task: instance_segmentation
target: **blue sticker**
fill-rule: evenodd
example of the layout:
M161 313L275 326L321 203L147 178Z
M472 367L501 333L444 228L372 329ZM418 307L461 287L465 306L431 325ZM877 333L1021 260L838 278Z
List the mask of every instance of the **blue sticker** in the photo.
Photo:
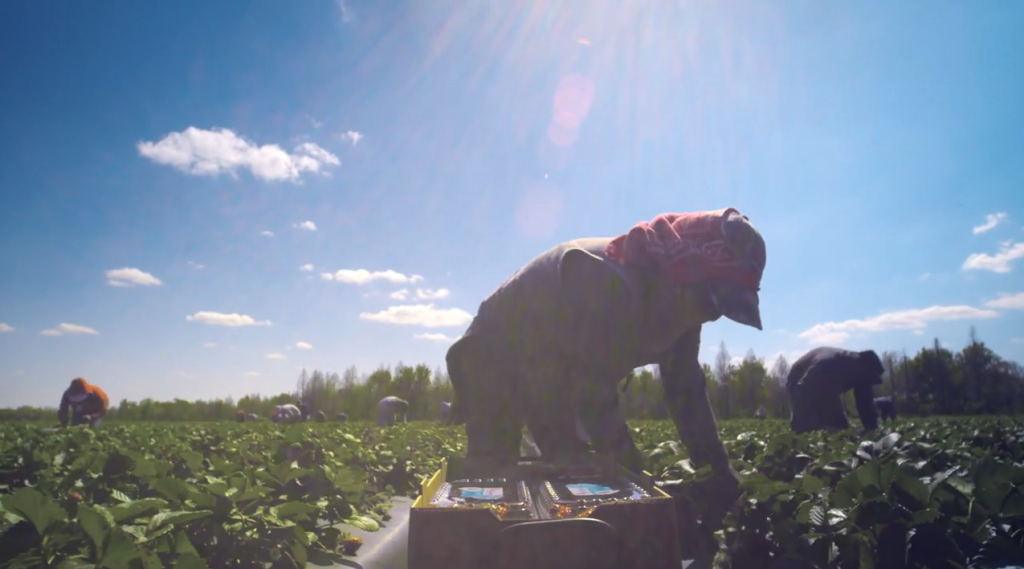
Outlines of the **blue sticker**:
M618 493L618 491L607 486L597 484L578 483L574 484L567 484L566 487L574 496L593 496L608 495Z
M483 500L497 500L503 498L503 489L499 487L482 488L478 487L465 487L460 489L460 497L465 498Z

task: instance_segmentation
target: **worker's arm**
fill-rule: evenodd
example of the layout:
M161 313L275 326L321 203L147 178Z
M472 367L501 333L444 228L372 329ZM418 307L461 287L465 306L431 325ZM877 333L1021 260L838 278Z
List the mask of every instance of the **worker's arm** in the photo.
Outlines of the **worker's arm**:
M700 510L702 523L713 531L719 529L726 513L734 507L739 496L739 478L729 463L725 449L719 436L713 411L707 394L703 370L698 360L701 327L697 327L679 339L668 354L659 361L666 402L681 441L686 446L690 459L698 467L709 463L712 467L711 478L699 483L693 490L693 496Z
M667 405L681 441L686 447L691 460L698 465L711 464L716 470L730 468L726 453L719 436L713 411L707 394L703 370L698 360L701 327L699 326L680 338L666 355L658 361Z
M68 415L69 411L70 403L66 393L62 396L58 412L58 418L62 426L66 426L69 419Z
M872 383L865 381L857 385L854 389L854 395L856 407L861 421L866 430L875 430L878 426L878 417L873 398L873 394Z

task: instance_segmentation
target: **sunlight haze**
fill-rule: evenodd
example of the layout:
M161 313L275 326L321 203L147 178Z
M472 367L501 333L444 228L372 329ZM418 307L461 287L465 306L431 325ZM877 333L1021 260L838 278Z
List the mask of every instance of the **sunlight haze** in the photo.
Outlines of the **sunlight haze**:
M959 350L970 330L1005 359L1024 361L1024 67L1024 3L604 1L403 1L203 2L0 2L0 125L0 379L5 387L4 406L54 405L76 375L102 387L112 399L201 399L292 390L301 369L339 372L401 363L443 368L446 348L465 330L482 300L519 267L555 243L581 237L616 236L661 213L737 207L767 241L767 265L761 285L762 332L723 318L703 328L701 360L711 363L722 340L732 355L793 359L816 345L914 352L935 340Z

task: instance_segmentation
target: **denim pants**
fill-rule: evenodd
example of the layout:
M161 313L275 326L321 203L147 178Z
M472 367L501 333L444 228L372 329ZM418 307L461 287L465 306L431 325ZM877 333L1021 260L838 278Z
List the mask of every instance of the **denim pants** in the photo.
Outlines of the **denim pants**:
M72 408L72 415L70 423L73 426L84 424L88 424L88 426L93 427L98 426L101 422L103 418L95 418L90 421L85 418L83 413L81 407L76 406Z

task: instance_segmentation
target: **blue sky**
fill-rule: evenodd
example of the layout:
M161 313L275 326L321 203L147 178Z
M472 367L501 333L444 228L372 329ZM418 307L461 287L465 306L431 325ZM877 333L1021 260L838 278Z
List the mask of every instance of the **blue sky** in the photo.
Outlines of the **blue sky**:
M3 405L55 404L71 378L81 376L104 387L113 400L223 397L291 389L301 368L370 371L380 363L442 363L448 340L460 336L483 298L513 271L552 244L578 237L620 234L660 213L736 207L764 234L769 255L761 291L764 332L723 319L705 327L701 357L710 363L721 340L734 356L793 357L818 344L915 352L934 338L955 349L966 343L969 327L1002 356L1024 362L1024 70L1021 2L953 3L677 2L512 1L508 2L313 0L301 2L0 2L0 193L0 378L6 390Z

